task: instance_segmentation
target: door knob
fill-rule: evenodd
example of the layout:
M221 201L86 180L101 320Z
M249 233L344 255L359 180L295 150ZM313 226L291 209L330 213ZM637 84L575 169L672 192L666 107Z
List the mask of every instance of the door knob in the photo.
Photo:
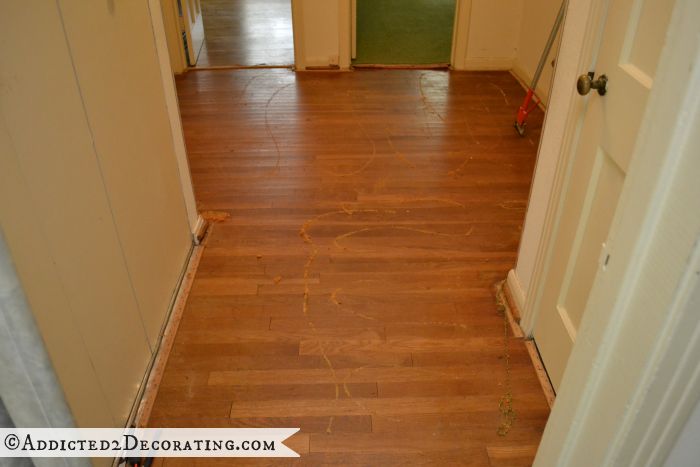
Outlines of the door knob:
M577 83L577 90L580 95L587 95L591 89L597 90L598 94L602 96L605 95L608 79L606 75L600 75L598 79L593 80L594 74L595 73L591 72L590 73L582 75L578 78Z

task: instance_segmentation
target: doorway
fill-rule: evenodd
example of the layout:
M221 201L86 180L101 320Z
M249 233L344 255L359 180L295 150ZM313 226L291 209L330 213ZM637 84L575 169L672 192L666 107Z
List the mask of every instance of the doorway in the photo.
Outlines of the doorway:
M456 4L456 0L357 0L355 11L355 34L353 60L353 65L449 65L450 60Z
M291 0L197 0L201 7L201 18L203 38L200 45L195 43L195 49L188 54L189 65L199 68L218 67L292 66L294 62L294 49L291 8ZM182 6L186 8L193 2L182 2ZM189 16L196 17L196 13Z

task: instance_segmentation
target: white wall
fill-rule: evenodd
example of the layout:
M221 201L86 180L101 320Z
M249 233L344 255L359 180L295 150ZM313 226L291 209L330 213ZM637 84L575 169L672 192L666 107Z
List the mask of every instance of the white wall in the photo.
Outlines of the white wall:
M454 69L479 70L508 70L512 68L517 51L522 17L523 0L458 0L462 4L457 7L465 13L457 16L468 22L466 44L455 44L457 52L453 60ZM459 40L465 40L462 34L458 33ZM458 28L464 28L465 24L458 24Z
M60 0L60 7L66 34L92 135L99 156L103 179L110 196L111 207L150 345L154 346L163 321L163 311L168 307L174 282L178 278L184 259L184 246L189 246L191 236L182 227L187 218L175 155L175 151L149 10L146 2L134 0L117 2L84 2L80 0ZM110 56L109 60L99 58L104 55Z
M538 63L560 7L562 0L524 0L524 6L520 20L522 24L517 41L517 51L513 67L514 73L523 81L529 85L534 75ZM551 61L556 58L561 30L548 57L536 90L539 97L546 103L548 99L554 68Z
M5 3L0 25L0 224L50 357L78 426L123 426L138 390L192 243L148 4L137 0L92 2L28 0Z
M341 3L349 3L349 0L297 0L301 13L300 22L303 29L301 45L304 57L304 65L308 67L338 65L339 61L340 46L339 39L341 33L339 13ZM350 27L346 25L345 29Z

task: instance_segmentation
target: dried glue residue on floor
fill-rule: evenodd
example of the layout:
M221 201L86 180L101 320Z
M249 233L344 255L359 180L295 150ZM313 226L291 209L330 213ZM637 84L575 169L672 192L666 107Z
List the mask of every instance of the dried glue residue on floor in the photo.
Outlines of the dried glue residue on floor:
M367 227L355 230L335 237L333 243L336 248L346 251L353 251L360 252L365 250L351 249L347 247L343 247L339 242L344 239L357 235L361 233L385 230L399 230L413 232L422 234L449 237L465 237L470 236L473 230L473 225L466 233L446 233L435 231L395 225L384 225L386 226L371 227Z
M503 394L499 400L499 409L501 421L497 429L498 435L504 437L509 433L517 417L513 406L512 383L510 359L510 347L509 322L503 296L501 292L502 283L496 286L496 306L497 310L503 317L503 349L504 371Z
M224 221L231 217L231 215L229 212L208 210L209 211L203 211L199 213L202 218L212 223L219 223Z
M339 400L339 388L342 384L345 395L366 413L373 413L363 404L354 398L347 384L348 380L354 373L363 369L363 367L353 369L345 380L339 382L336 371L314 324L310 317L309 309L310 287L309 279L312 266L319 252L319 248L311 236L310 231L314 224L320 220L334 216L352 216L356 214L366 214L395 215L397 211L393 209L365 208L358 207L352 208L342 204L340 210L331 211L319 214L305 221L299 229L299 235L310 248L304 268L303 276L304 280L304 288L302 308L302 313L306 320L308 325L315 337L323 359L332 375L336 388L335 400ZM366 227L338 235L333 240L333 244L336 248L345 249L340 245L339 241L362 232L385 230L400 230L435 236L462 237L471 235L473 227L469 228L466 233L448 233L409 227L401 225L385 225L374 227ZM411 201L423 202L428 201L434 202L438 201L444 204L465 208L464 204L451 200L432 198L418 198ZM338 294L343 288L335 288L328 299L338 307L343 306ZM346 310L355 316L370 321L376 321L376 318L351 310ZM335 418L330 416L326 432L331 433ZM459 326L456 322L453 326Z

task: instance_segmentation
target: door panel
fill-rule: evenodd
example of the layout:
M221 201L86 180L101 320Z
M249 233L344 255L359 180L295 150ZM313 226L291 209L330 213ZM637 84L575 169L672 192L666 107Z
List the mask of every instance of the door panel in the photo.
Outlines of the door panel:
M630 27L627 33L625 52L627 56L625 61L635 66L649 77L654 76L666 32L666 27L669 23L672 10L672 3L665 0L651 0L641 1L637 0L632 14L639 15L639 20L630 22Z
M558 388L587 304L588 296L598 269L609 260L603 249L621 192L651 88L674 2L663 0L611 0L595 67L596 78L603 74L608 76L607 94L601 96L594 90L584 98L589 102L583 115L580 137L571 163L570 174L562 190L563 202L557 230L553 238L553 252L547 268L538 308L540 312L534 331L535 339L554 387Z
M584 212L574 247L575 259L568 264L570 268L563 284L560 302L568 314L569 318L576 330L580 324L586 303L597 269L597 262L587 260L591 258L599 258L601 247L607 236L609 226L615 211L616 201L619 197L624 179L625 174L608 155L601 151L597 155L597 160L593 170L587 198L590 202Z

